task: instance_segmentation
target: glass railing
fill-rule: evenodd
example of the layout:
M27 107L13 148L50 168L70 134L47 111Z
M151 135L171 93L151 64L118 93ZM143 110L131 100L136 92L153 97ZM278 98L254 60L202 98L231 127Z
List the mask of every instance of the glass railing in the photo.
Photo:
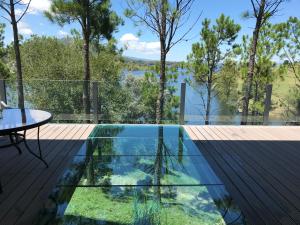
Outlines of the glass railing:
M84 81L80 80L23 80L25 107L44 110L51 112L54 117L53 121L56 122L66 123L70 122L83 123L89 121L93 123L139 123L143 124L156 122L156 111L158 88L158 83L143 83L143 87L139 83L123 80L112 83L97 81L92 81L88 82L89 100L90 106L89 113L86 113L83 102L83 97ZM166 84L164 112L162 123L169 124L176 124L180 123L189 124L205 124L206 119L209 124L221 125L226 124L239 125L241 121L241 100L236 96L226 99L220 98L218 94L213 92L211 96L209 117L206 116L207 112L207 93L206 86L190 82L185 83L186 88L183 94L181 89L182 85L182 80L179 82L169 82ZM262 109L249 111L248 121L249 125L300 125L299 109L293 104L297 104L284 99L277 98L276 90L272 96L272 105L267 122ZM5 80L5 91L7 104L12 107L17 107L17 93L16 80Z
M120 81L115 83L111 83L96 81L92 81L88 82L89 101L90 107L89 113L86 113L83 102L83 92L85 82L81 80L23 80L25 107L30 108L44 110L48 111L52 113L54 122L74 122L83 123L89 121L96 123L156 123L156 111L155 107L157 99L158 84L153 84L140 88L135 84L130 85L126 82ZM166 98L165 107L165 117L162 119L163 123L174 124L178 124L179 107L178 94L174 94L166 90L165 94ZM16 80L5 80L6 103L11 107L17 107L18 103L17 98L17 84Z

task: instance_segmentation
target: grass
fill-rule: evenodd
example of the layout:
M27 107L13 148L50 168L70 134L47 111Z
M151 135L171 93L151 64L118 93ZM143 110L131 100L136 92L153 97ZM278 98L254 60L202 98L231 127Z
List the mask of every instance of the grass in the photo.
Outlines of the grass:
M153 210L157 212L159 209L159 223L154 223L164 225L170 224L175 225L189 224L192 225L210 225L225 224L220 214L217 210L212 199L197 199L194 197L201 196L206 196L207 189L204 187L199 188L191 187L182 187L177 190L177 194L175 199L162 197L162 203L158 206L151 209L151 197L145 201L139 199L139 205L136 204L137 198L134 194L129 194L130 190L125 188L113 187L108 193L101 188L97 187L78 187L75 191L68 207L65 213L65 220L63 224L71 223L70 218L76 219L78 220L84 218L91 221L97 221L101 224L137 224L135 219L136 217L137 210L139 210L139 215L149 216L153 215ZM152 223L142 223L140 222L139 225L152 225ZM198 193L199 191L204 192L200 195ZM157 222L157 213L155 216ZM140 219L138 221L146 221L141 219Z
M285 109L284 104L281 104L287 102L287 100L290 94L290 90L291 90L296 87L295 79L294 74L293 74L289 71L286 76L285 75L283 80L279 78L273 83L272 100L272 109L270 113L271 118L272 117L280 117L283 112ZM239 90L242 95L242 91L243 81L242 79L238 79L238 90Z
M290 94L290 90L294 89L296 86L295 78L293 74L290 72L288 72L286 76L285 75L284 80L279 80L281 79L276 80L273 85L272 104L273 109L270 114L274 116L277 116L282 114L282 113L285 109L281 102L286 102Z

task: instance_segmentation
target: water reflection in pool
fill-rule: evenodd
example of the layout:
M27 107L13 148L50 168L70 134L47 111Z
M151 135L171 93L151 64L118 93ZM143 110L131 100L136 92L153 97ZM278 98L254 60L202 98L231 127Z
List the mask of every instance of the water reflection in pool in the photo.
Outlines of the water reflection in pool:
M247 224L239 208L233 201L221 181L215 174L199 150L190 139L182 127L178 126L130 125L98 125L93 131L83 147L76 155L71 166L66 170L50 198L56 207L47 210L41 216L46 222L50 218L52 224L121 224L146 225L218 224Z

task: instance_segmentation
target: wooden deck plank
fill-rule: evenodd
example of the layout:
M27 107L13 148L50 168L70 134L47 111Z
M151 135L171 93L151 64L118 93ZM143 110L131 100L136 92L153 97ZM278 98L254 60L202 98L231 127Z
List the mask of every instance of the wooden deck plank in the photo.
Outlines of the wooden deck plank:
M300 184L299 181L300 174L296 172L299 168L297 165L300 160L299 150L293 146L289 145L290 141L279 141L271 136L269 136L267 141L265 138L264 141L253 141L249 142L254 147L248 149L253 149L254 152L260 149L254 148L258 146L264 150L258 152L259 155L264 154L264 156L258 157L255 158L261 158L266 162L271 161L271 163L265 164L273 167L273 171L278 169L278 165L281 168L280 171L287 171L288 176L285 178L287 179L292 177L292 183ZM243 132L245 137L243 137L239 134L232 130L232 128L222 128L223 133L229 133L234 132L231 134L237 138L241 138L238 140L245 140L245 138L252 138L260 136L261 138L266 137L270 134L261 134L258 130L254 130L244 129ZM281 157L283 153L285 153L285 157ZM267 157L271 155L276 157ZM289 164L289 167L286 167L287 164ZM273 160L275 159L281 159L279 160Z
M211 146L207 145L206 151L210 154L208 161L216 160L216 163L211 163L211 165L224 183L231 194L244 212L246 199L246 209L253 207L257 214L261 212L270 212L276 219L277 223L284 224L300 224L300 185L299 181L300 167L300 127L279 127L249 126L245 127L239 126L198 126L191 129L185 125L185 128L195 143L210 143ZM232 191L233 187L242 188L241 184L241 180L245 181L246 188L239 192ZM250 192L254 192L261 203L260 205L254 205L255 199L251 198ZM267 215L260 215L266 224L274 224ZM253 221L255 214L251 215L245 211L247 218L254 224L261 224L258 222ZM234 179L236 173L242 180ZM225 175L220 176L218 171L222 171ZM225 165L230 163L230 167ZM223 160L219 157L223 156Z
M19 202L20 198L22 198L27 191L33 191L40 188L40 185L32 186L32 185L36 180L37 177L39 179L41 174L45 174L45 178L47 179L47 175L56 167L52 161L55 159L57 154L61 149L68 148L68 144L71 145L71 143L69 143L76 132L80 130L80 127L73 126L75 127L65 127L69 130L61 138L67 141L61 141L49 140L51 141L44 150L45 154L44 155L45 160L50 164L48 170L40 161L35 159L31 161L28 165L30 173L23 174L19 174L13 178L17 182L22 182L22 186L22 187L17 189L17 190L6 195L7 200L5 205L0 205L0 211L2 215L1 220L5 217L7 212L14 212L15 204ZM16 183L12 186L3 186L4 192L5 189L9 190L14 186L20 184ZM20 212L19 208L17 208L16 212ZM25 178L25 183L21 180ZM55 146L52 146L51 143L54 143ZM49 151L49 154L46 153Z
M33 160L37 160L34 158L28 153L23 144L20 146L23 151L23 152L20 156L17 152L17 157L12 160L8 161L5 162L5 169L1 170L0 175L1 177L5 174L17 174L21 172L24 173L26 172L26 165L27 165ZM44 153L45 149L49 144L50 141L46 143L42 140L46 140L46 138L52 138L49 140L59 137L60 134L61 136L61 132L65 130L67 128L63 126L60 126L59 128L55 126L51 126L50 129L45 128L45 129L42 128L40 136L41 143L41 147L43 151L42 153ZM30 136L32 137L28 137L28 143L31 148L36 149L36 144L38 144L34 141L32 141L34 137L35 136Z
M226 188L240 207L250 224L300 224L300 127L230 126L183 126L204 155L215 172L225 184ZM46 170L42 164L25 151L20 156L15 149L2 149L0 160L0 177L3 177L4 193L0 195L0 225L24 225L33 224L48 195L56 183L59 177L92 130L95 125L81 124L51 124L41 128L41 137L44 156L51 166ZM35 147L36 129L29 131L27 136L30 146Z
M214 136L213 132L205 130L203 126L202 128L197 127L195 130L202 134L206 137L211 137L209 138L218 141L212 141L208 142L214 147L210 150L213 151L215 156L222 160L222 166L226 172L230 174L235 183L244 194L244 196L249 204L252 204L253 208L258 209L257 213L267 221L269 221L273 224L280 224L280 222L272 212L266 208L266 204L274 204L265 194L262 189L248 174L244 167L242 167L236 162L240 159L235 159L233 155L229 153L227 147L223 143L219 137ZM281 209L276 209L276 212L281 215L282 213ZM258 198L258 193L263 194L263 199ZM248 184L252 185L250 190Z
M91 131L95 125L80 125L82 124L74 125L75 124L62 125L50 124L52 132L45 136L41 136L41 140L44 156L49 165L48 169L43 168L43 165L37 160L27 157L20 157L27 165L25 166L27 169L26 173L20 173L12 179L16 182L10 182L6 185L4 185L4 193L0 195L0 224L15 224L15 222L21 219L25 219L27 222L22 224L32 224L28 218L32 219L34 215L24 213L32 203L34 199L40 199L39 196L47 196L53 186L67 164L71 160ZM12 190L9 192L5 192L6 188ZM39 208L33 207L38 212ZM33 140L31 144L37 144Z
M192 139L201 151L208 161L216 173L220 178L226 186L226 188L229 192L239 204L243 211L243 212L247 217L250 224L263 224L265 223L261 216L257 213L255 209L249 204L243 193L237 185L235 185L234 178L225 171L220 164L223 162L217 158L219 157L214 157L214 153L213 148L210 142L206 140L205 136L201 133L196 130L196 127L188 126L185 128ZM227 182L232 185L228 185Z
M228 152L231 156L237 158L236 163L240 164L240 166L244 168L250 178L260 187L264 194L260 194L259 198L263 200L263 202L272 207L271 212L282 222L287 223L287 220L282 221L282 218L289 216L296 224L300 224L300 215L299 211L300 207L299 203L299 199L295 198L294 193L287 191L286 187L282 186L281 187L281 183L276 181L273 177L268 174L266 170L260 170L260 165L255 162L251 157L251 154L247 154L249 149L258 149L257 146L253 146L247 145L251 142L231 141L221 141L226 147L222 150ZM218 131L216 127L207 127L203 129L210 129L211 132L216 134L221 138L230 138L227 132L216 132ZM259 153L265 149L261 148L255 154L256 158L263 158ZM249 190L253 190L254 186L249 183ZM263 199L263 197L269 199L269 203ZM267 164L264 160L263 164ZM279 209L280 213L277 213Z
M11 160L13 160L20 155L17 150L18 149L12 148L4 148L0 150L1 154L5 154L7 156L4 158L0 157L0 168L5 166L6 168L6 164ZM36 137L37 129L32 129L28 131L27 135L26 135L28 139L31 139ZM48 125L46 125L41 127L41 134L40 132L41 137L45 136L45 133L47 136L47 132L52 129L51 128L50 126L50 129ZM1 138L6 139L6 142L8 142L8 137L3 137Z
M73 156L77 153L79 148L81 147L83 142L76 142L73 148L65 155L64 159L62 159L60 164L57 168L52 175L50 179L46 180L44 184L44 189L39 192L26 208L26 211L24 211L23 215L19 218L16 224L16 225L20 225L27 224L38 219L38 215L40 211L48 197L48 195L55 186L57 182L58 177L62 174L64 170L69 164L70 160L72 160ZM82 141L86 139L91 132L94 127L94 125L90 125L85 131L81 130L82 131L78 133L78 139Z
M295 180L294 179L290 181L288 176L286 176L288 172L284 173L284 169L283 165L277 165L267 153L266 155L265 149L261 150L261 148L270 148L274 150L275 149L268 145L262 145L260 148L261 142L256 141L254 142L244 142L242 146L233 141L229 142L236 146L235 151L243 160L243 161L251 166L257 171L269 180L272 185L279 185L279 187L284 189L281 191L289 191L293 194L288 193L289 197L288 199L295 199L298 207L300 202L299 188L299 184L295 184ZM220 132L217 127L214 131L228 136L230 135L230 131L222 129ZM282 169L277 170L279 166ZM283 184L282 180L286 180ZM253 149L250 151L249 153L249 149ZM275 175L274 173L275 170Z

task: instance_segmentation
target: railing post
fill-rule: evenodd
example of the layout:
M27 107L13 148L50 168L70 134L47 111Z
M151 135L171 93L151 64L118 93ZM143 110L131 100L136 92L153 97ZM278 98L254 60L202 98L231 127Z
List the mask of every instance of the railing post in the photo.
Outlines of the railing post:
M98 83L99 82L95 81L93 82L92 83L92 97L93 113L93 122L96 124L98 124Z
M269 113L271 108L271 104L272 88L272 84L268 84L267 86L266 84L266 94L264 106L264 114L263 123L264 125L268 125L269 119Z
M3 102L7 103L6 93L6 89L5 80L0 80L0 101L5 101Z
M184 122L185 110L185 103L186 87L186 83L181 83L180 102L180 111L179 120L179 124L183 125L185 121Z

